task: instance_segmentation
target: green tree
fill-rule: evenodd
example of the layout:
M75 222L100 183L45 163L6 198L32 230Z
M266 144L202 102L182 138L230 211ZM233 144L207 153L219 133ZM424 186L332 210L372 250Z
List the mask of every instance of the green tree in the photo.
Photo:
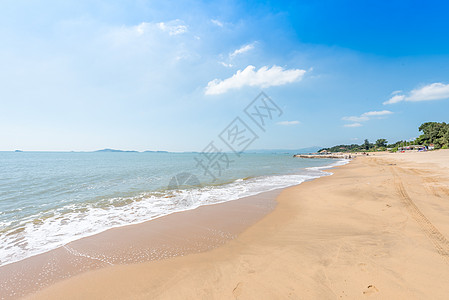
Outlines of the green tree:
M365 150L369 150L370 148L370 144L368 139L366 139L365 138L364 143L363 145Z
M395 149L412 144L418 144L427 145L434 144L436 149L444 147L445 148L449 148L449 124L442 122L443 123L435 122L427 122L420 125L419 129L423 134L418 137L415 141L408 142L403 140L398 141L393 144L387 145L387 139L378 139L375 144L371 144L367 138L361 145L354 144L348 145L339 145L328 148L324 148L320 150L327 150L331 152L351 152L368 151L376 146L379 150L386 147Z
M388 142L387 141L386 139L378 139L375 144L377 144L375 145L379 148L384 147L386 147Z
M415 140L419 143L426 145L434 144L436 148L440 148L444 146L449 146L449 125L444 122L440 123L436 122L427 122L422 124L418 129L424 133Z

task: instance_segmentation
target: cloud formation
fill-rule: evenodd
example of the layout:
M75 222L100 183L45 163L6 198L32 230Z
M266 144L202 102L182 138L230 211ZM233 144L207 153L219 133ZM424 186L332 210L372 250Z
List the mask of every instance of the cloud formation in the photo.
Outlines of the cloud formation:
M355 123L350 124L345 124L344 127L359 127L363 125L359 122L363 122L370 121L368 120L375 118L379 118L388 115L393 114L393 112L387 110L383 110L381 111L372 111L366 112L362 114L359 116L355 116L343 117L342 120L353 122Z
M250 44L248 44L241 47L242 48L237 49L230 54L229 56L232 58L233 58L238 55L242 54L251 50L254 49L254 43Z
M300 124L300 122L296 120L294 121L282 121L277 123L278 125L289 126L296 125Z
M187 26L183 24L182 23L179 19L168 22L163 22L157 23L158 28L163 31L168 33L170 35L178 35L187 32Z
M216 25L220 27L222 27L225 25L223 23L218 20L215 19L211 19L211 22Z
M425 101L436 100L440 100L449 98L449 84L446 85L442 83L433 83L428 85L427 85L420 88L414 89L410 92L408 96L401 94L396 94L388 100L382 103L385 105L392 104L404 101L411 102Z
M219 61L219 65L220 64L225 67L229 68L233 67L233 64L228 63L221 61Z
M223 80L215 79L209 82L205 90L205 95L213 95L222 94L234 89L239 89L246 86L265 88L272 86L278 86L301 80L306 72L305 70L297 69L284 70L283 68L276 65L270 68L266 66L261 67L258 71L255 66L249 65L243 70L239 70L232 76Z
M348 124L342 125L345 127L359 127L364 126L360 123L350 123L352 124Z
M137 25L129 26L110 26L105 32L104 36L99 36L99 37L112 42L117 46L120 45L132 44L139 40L146 41L153 44L153 48L161 47L160 46L165 38L182 37L180 36L186 37L185 33L188 33L188 26L181 20L177 19L172 21L154 23L152 22L142 22ZM181 44L179 42L176 48L180 48ZM193 36L187 36L191 39Z
M369 117L382 116L392 114L393 112L387 110L383 110L381 111L373 111L367 112L363 114L362 115L362 116Z
M405 95L395 95L392 97L387 101L386 101L383 103L384 105L397 103L405 100Z
M156 28L161 31L168 33L170 35L177 35L185 33L189 30L188 29L186 25L184 25L182 21L178 19L166 22L153 23L147 22L143 22L138 25L134 26L132 26L132 30L139 35L143 35L150 32L155 28ZM126 29L126 27L123 28Z

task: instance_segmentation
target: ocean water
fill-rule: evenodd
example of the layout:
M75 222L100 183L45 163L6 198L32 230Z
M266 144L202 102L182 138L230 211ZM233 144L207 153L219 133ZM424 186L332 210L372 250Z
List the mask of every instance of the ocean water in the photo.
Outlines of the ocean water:
M97 152L91 153L59 152L0 152L0 266L57 248L71 241L115 227L146 221L175 212L196 208L200 206L229 201L275 189L290 186L328 174L321 170L333 164L341 164L345 161L299 159L287 154L243 154L239 157L228 153L231 163L216 165L207 172L199 166L196 159L202 155L195 153L113 153Z

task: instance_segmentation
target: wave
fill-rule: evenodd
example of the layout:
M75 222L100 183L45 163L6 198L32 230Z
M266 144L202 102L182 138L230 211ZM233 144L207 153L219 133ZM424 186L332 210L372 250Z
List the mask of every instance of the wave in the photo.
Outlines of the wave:
M322 167L312 167L304 169L295 174L249 177L240 178L229 183L186 189L164 190L143 193L136 196L107 198L89 202L75 203L50 210L40 212L19 220L0 223L0 238L3 242L0 246L0 266L15 262L65 245L70 242L81 238L99 233L111 228L144 222L177 212L194 209L200 206L209 205L235 200L265 192L300 184L305 181L332 174L323 170L348 162L344 160Z

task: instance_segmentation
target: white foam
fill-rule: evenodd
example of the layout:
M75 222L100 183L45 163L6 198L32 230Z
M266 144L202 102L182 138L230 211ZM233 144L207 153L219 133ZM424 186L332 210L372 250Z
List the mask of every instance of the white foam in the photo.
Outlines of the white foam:
M77 239L88 236L116 227L143 222L176 212L193 209L203 205L208 205L230 201L285 187L296 185L308 180L332 174L322 171L331 167L348 163L348 160L342 160L327 166L307 168L307 172L303 174L297 174L257 177L245 180L240 178L229 184L218 186L209 186L187 190L178 190L155 193L145 193L135 197L124 198L120 197L101 200L101 207L98 203L80 203L67 205L51 212L41 213L30 216L20 221L16 228L21 227L23 231L15 233L4 231L0 233L0 265L4 265L57 248Z

